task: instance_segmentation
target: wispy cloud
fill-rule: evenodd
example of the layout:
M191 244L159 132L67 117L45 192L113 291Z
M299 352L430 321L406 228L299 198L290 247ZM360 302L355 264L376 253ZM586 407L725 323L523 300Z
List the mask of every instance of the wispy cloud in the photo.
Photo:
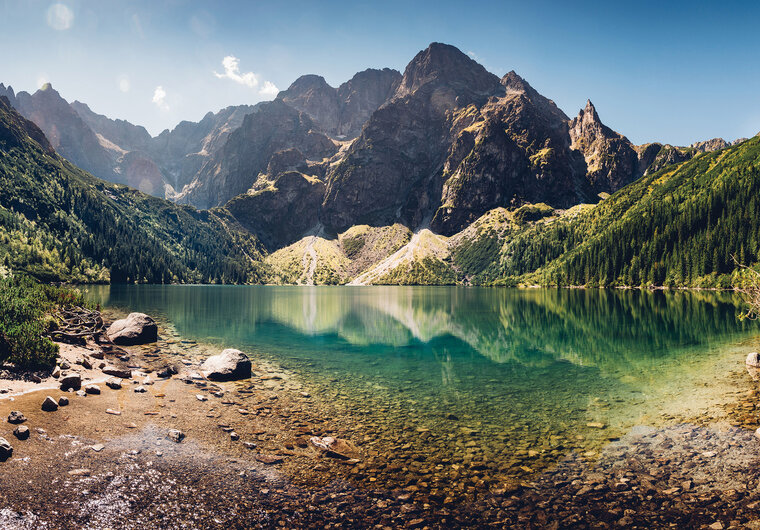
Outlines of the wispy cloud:
M48 25L52 28L59 31L68 30L73 25L74 19L74 13L69 7L62 3L54 3L46 10L46 20Z
M157 105L158 108L162 110L168 110L169 108L168 103L167 105L166 98L167 94L163 87L159 85L155 88L154 93L152 98L152 102Z
M213 72L214 76L220 79L229 79L237 83L253 89L257 89L259 94L265 96L274 96L279 92L278 88L270 81L264 81L262 85L259 80L259 76L252 71L241 73L238 58L230 55L231 56L225 56L222 62L224 73Z

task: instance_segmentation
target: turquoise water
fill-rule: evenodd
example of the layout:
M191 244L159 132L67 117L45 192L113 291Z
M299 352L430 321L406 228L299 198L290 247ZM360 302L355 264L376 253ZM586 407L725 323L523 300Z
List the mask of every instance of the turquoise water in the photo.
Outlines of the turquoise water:
M756 341L756 324L738 321L739 299L727 293L584 290L531 290L443 287L107 286L89 288L89 295L104 306L144 312L169 320L182 337L221 347L235 347L273 361L300 376L315 392L337 402L368 432L390 446L400 441L390 431L405 428L430 429L433 434L426 450L434 450L451 461L499 460L501 474L518 474L531 461L533 469L571 450L591 451L640 423L656 423L683 413L697 413L721 391L718 381ZM461 431L477 437L475 445L459 438Z

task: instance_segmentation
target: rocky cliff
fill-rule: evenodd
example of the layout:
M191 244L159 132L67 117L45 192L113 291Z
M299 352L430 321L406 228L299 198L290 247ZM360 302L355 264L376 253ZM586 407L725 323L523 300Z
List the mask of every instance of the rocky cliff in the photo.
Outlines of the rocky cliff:
M324 78L314 74L301 76L285 91L279 93L277 99L282 101L310 116L319 130L337 139L355 138L370 115L392 96L401 77L399 72L387 68L382 70L370 69L358 73L350 80L342 84L336 89L327 84Z
M304 161L322 162L333 155L338 149L335 143L322 133L317 131L311 118L280 100L258 105L253 113L246 116L241 126L231 133L221 149L204 164L195 180L176 198L180 201L204 208L222 205L235 196L247 192L259 179L260 174L265 174L270 161L278 152L295 148L304 156Z

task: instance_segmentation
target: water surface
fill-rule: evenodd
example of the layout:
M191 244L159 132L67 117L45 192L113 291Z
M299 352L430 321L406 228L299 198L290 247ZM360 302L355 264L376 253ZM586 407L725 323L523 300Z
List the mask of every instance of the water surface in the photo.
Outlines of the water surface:
M315 392L341 405L382 448L391 449L404 440L392 432L410 429L425 434L425 451L435 451L439 462L497 461L497 473L512 475L530 472L572 450L589 453L638 424L656 424L710 407L721 400L723 378L755 343L756 327L738 320L739 300L729 293L586 290L532 290L444 287L106 286L89 288L89 295L104 306L144 312L169 320L183 338L222 347L234 347L274 361L299 375Z

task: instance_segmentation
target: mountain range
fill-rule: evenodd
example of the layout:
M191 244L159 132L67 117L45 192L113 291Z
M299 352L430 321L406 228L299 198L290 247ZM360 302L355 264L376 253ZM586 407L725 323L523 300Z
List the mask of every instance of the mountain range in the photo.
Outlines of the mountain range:
M82 102L67 103L48 83L32 95L0 84L0 94L26 119L36 124L59 155L103 180L125 185L172 201L216 212L262 244L268 281L290 283L443 283L496 282L528 275L571 250L566 242L514 267L509 262L516 241L538 240L537 226L575 226L576 220L596 216L632 185L712 152L731 150L752 142L715 139L682 147L653 143L638 145L604 125L591 101L572 119L513 70L500 78L451 45L434 43L414 57L402 73L389 69L366 69L334 89L320 75L302 75L273 101L230 107L152 137L144 128L97 114ZM542 276L542 281L620 283L635 279L622 273L592 277L561 275L555 267L553 276ZM696 276L679 276L681 284L706 276L695 271ZM658 272L652 283L665 282ZM728 274L728 266L713 271ZM633 282L647 283L648 275Z

